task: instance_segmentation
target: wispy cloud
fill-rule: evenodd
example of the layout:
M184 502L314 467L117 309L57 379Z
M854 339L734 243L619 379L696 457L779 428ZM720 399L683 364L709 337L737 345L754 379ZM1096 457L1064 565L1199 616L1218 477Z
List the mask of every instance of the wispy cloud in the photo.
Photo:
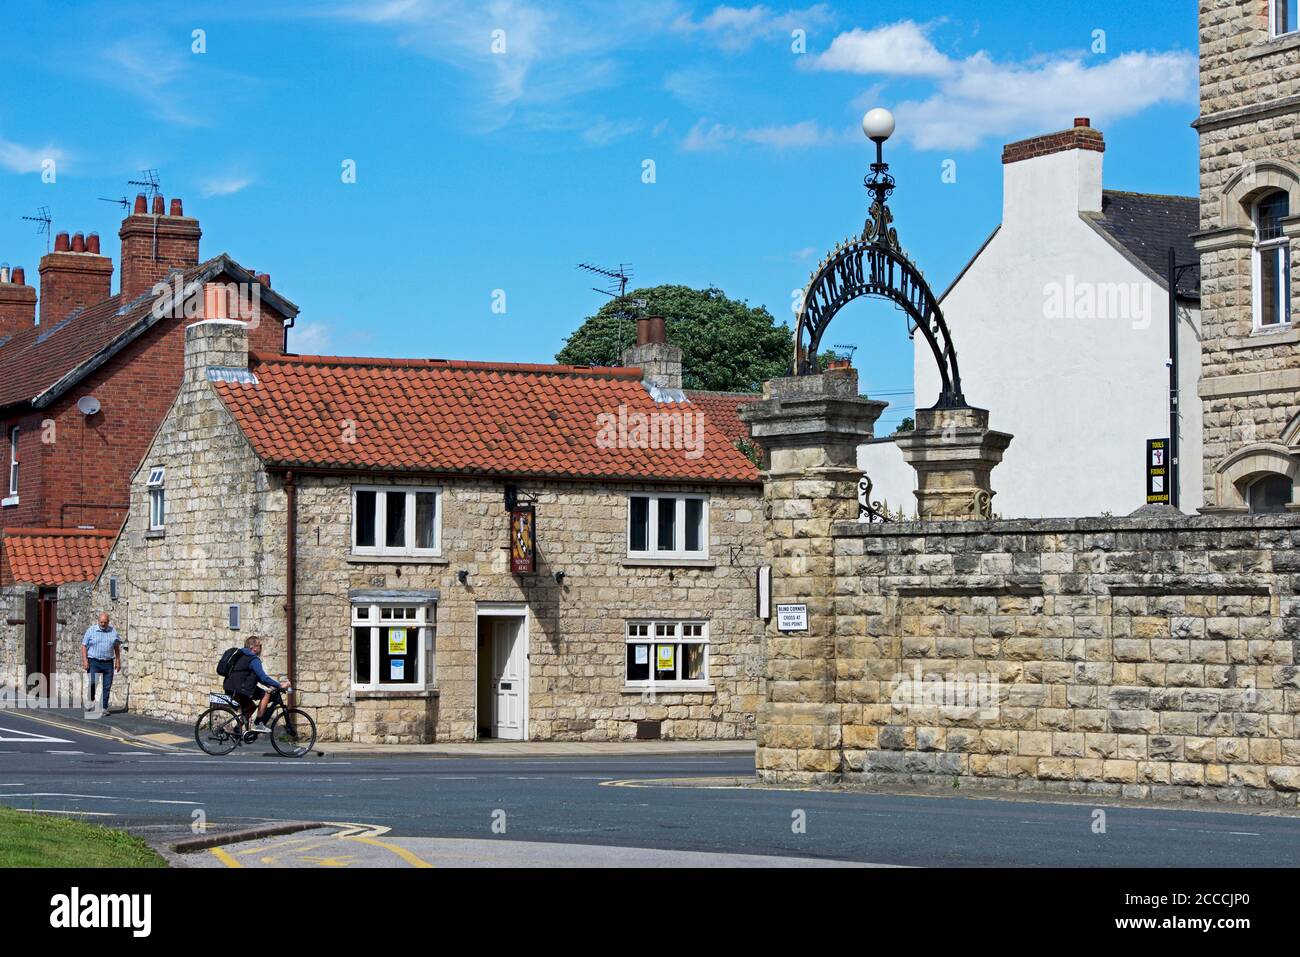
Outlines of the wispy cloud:
M201 194L206 198L232 195L241 191L254 182L254 177L242 175L219 175L202 180L199 184Z
M789 38L795 29L810 31L833 21L832 11L825 3L810 7L779 13L764 5L746 7L718 6L698 21L686 13L674 18L673 28L677 33L703 37L725 51L733 52L745 50L756 42L780 37Z
M736 143L750 143L766 148L779 151L808 148L841 142L848 142L851 138L848 132L829 129L809 119L791 124L741 128L722 124L701 118L690 130L681 145L683 150L689 152L702 152L719 150Z
M295 353L307 355L330 355L335 348L335 339L333 325L321 320L307 321L297 320L290 332L290 347Z
M802 62L805 68L867 75L933 78L936 87L931 95L898 103L899 134L924 149L970 149L988 140L1062 128L1074 115L1088 115L1100 124L1127 117L1160 103L1188 101L1196 94L1196 58L1188 51L1135 51L1104 59L1072 51L1023 62L997 62L984 51L959 60L944 53L930 40L929 27L908 20L869 30L856 29L836 36L825 51Z
M41 148L32 148L0 137L0 167L15 173L30 173L42 171L42 164L48 160L54 160L56 164L61 166L67 154L60 148L51 144Z

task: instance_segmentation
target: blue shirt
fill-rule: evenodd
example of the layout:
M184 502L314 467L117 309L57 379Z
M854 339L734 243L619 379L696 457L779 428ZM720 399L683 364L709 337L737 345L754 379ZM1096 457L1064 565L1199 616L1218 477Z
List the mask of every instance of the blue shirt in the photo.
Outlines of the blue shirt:
M106 630L102 630L97 623L86 630L83 640L83 645L87 650L87 657L93 659L107 660L113 658L116 646L121 640L115 629L110 625Z
M282 687L280 683L268 676L261 661L260 656L256 655L247 648L242 648L243 653L250 656L252 660L249 665L250 668L260 683L279 690Z

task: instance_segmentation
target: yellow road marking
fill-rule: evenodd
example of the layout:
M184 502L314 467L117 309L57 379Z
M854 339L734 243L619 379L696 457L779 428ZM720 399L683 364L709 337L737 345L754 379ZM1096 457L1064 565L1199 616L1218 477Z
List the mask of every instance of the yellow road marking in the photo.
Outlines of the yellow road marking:
M227 868L241 868L245 865L242 864L220 847L209 848L210 853L223 863Z
M355 858L352 854L334 857L308 856L299 857L299 859L306 862L314 863L320 867L349 867Z
M146 749L160 750L166 750L158 745L151 743L144 743L138 740L132 740L104 732L84 728L80 726L33 714L29 711L23 711L19 714L25 718L67 731L109 740ZM181 737L181 741L187 740Z
M412 866L418 868L433 868L433 865L425 861L406 849L399 846L360 836L344 837L343 839L356 841L385 849L395 854Z
M188 738L167 732L157 732L153 733L140 735L137 737L163 744L176 744L188 742Z

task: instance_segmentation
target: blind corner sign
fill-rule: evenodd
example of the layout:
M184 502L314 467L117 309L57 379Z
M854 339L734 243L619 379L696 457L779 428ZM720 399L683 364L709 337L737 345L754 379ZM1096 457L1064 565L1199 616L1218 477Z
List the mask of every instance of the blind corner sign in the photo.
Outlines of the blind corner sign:
M776 606L777 612L777 622L778 630L783 632L804 631L808 630L808 613L806 604L779 604Z

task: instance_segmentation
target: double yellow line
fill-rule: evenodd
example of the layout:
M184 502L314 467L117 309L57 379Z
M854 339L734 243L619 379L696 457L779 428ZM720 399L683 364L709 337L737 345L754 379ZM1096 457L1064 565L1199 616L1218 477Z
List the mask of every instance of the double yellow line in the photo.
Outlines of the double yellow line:
M157 743L134 739L130 739L101 731L93 730L77 725L44 716L38 716L29 711L25 710L20 712L14 712L24 718L71 733L75 733L112 741L131 746L161 752L169 752L175 749Z

